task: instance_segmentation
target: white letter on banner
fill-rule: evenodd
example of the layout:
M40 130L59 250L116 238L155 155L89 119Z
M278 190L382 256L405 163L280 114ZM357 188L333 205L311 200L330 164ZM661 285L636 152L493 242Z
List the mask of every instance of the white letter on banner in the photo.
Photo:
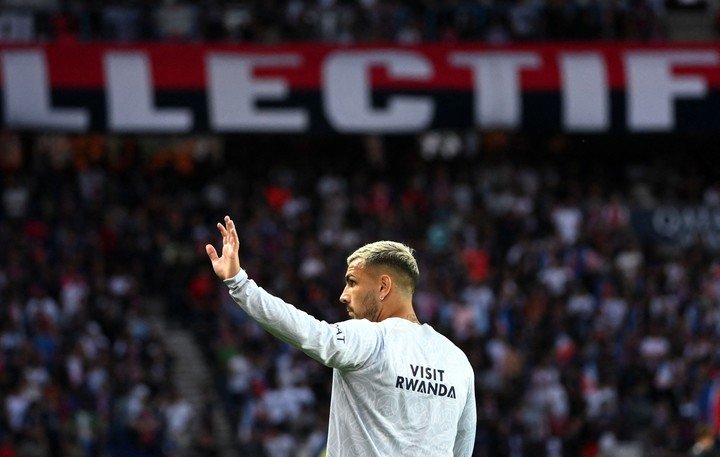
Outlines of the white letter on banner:
M85 109L77 108L52 108L49 84L45 59L41 51L7 51L3 52L3 69L5 124L10 127L35 127L64 130L83 131L89 127L89 114Z
M606 66L602 56L592 52L561 53L559 57L560 74L562 82L562 116L564 128L570 131L600 131L607 130L610 125L610 118L608 80Z
M521 121L521 91L519 74L522 69L526 69L539 67L543 63L536 53L494 52L486 53L464 52L453 53L449 58L450 63L458 67L469 67L473 71L475 99L474 108L476 125L486 128L517 128Z
M150 70L150 65L147 55L141 52L108 52L103 59L106 80L108 120L108 129L112 131L162 131L183 132L191 130L193 121L192 114L186 109L155 109L153 101L153 91Z
M718 54L714 51L656 51L650 52L632 51L626 53L624 58L626 70L627 86L627 122L630 130L660 131L673 129L675 125L674 99L679 97L690 98L701 98L707 94L707 83L698 75L672 75L673 65L698 66L711 66L719 64Z
M432 65L423 57L415 52L403 51L339 51L331 54L326 60L323 66L323 104L325 113L330 123L340 132L350 133L371 131L381 133L416 132L428 127L432 120L434 105L428 97L410 96L397 96L388 97L386 108L376 108L372 106L372 90L369 74L372 67L381 66L386 69L390 77L423 81L429 79L433 73Z
M256 104L259 99L274 100L281 100L287 96L289 89L287 82L279 78L260 78L253 76L256 67L299 67L302 62L301 57L295 54L261 55L244 55L212 53L207 60L210 125L212 129L220 131L298 132L306 131L309 125L308 113L300 109L259 109Z

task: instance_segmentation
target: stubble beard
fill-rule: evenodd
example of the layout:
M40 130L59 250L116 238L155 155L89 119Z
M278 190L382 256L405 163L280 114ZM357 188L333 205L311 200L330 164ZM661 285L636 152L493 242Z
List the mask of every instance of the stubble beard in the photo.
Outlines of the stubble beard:
M373 322L377 322L379 315L380 307L380 303L379 301L372 292L368 292L364 297L361 305L363 309L362 314L356 314L355 319L367 319Z

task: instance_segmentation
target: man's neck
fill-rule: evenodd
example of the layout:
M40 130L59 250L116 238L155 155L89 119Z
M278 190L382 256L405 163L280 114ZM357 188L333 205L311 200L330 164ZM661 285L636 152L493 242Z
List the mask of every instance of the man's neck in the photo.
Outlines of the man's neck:
M414 323L420 324L420 322L416 315L412 306L405 305L396 308L385 316L381 311L381 315L379 321L394 317L408 320Z
M409 314L404 317L405 319L417 324L420 324L420 322L417 317L415 313L414 312Z

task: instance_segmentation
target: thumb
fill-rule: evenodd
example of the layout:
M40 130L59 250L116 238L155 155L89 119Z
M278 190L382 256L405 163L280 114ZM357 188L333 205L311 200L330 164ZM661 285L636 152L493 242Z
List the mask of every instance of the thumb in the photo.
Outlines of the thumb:
M211 261L215 262L219 258L215 249L211 244L207 244L206 247L206 251Z

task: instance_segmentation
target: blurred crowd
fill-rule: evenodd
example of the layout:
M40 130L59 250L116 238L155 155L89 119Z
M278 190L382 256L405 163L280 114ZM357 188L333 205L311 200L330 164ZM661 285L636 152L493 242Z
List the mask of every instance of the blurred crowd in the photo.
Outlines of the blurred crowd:
M262 287L330 323L347 318L339 299L347 255L364 242L389 238L415 247L422 276L414 301L418 318L448 336L467 352L476 372L478 411L477 456L576 456L617 455L623 443L634 443L653 456L680 456L712 442L720 432L720 264L701 238L684 244L664 244L640 235L633 221L635 212L670 204L720 209L720 187L701 156L685 156L681 162L663 151L634 160L625 150L618 156L567 152L577 146L553 139L510 142L484 140L482 151L448 158L421 156L416 142L387 139L298 139L220 141L209 137L151 140L97 136L18 135L5 133L0 162L0 455L141 455L179 455L196 441L187 402L174 391L168 349L149 324L148 303L161 302L164 318L191 329L213 368L216 382L240 455L317 456L325 444L332 371L268 335L242 313L210 270L203 245L220 242L214 224L229 213L238 221L243 266ZM210 445L200 455L217 455Z
M203 411L192 411L189 402L176 391L172 377L173 357L153 325L151 316L157 272L153 266L155 240L140 237L153 235L147 227L127 225L144 222L141 213L150 209L148 202L128 201L132 194L124 190L126 175L91 159L93 152L77 152L96 150L96 142L86 138L73 145L63 138L33 140L33 152L25 151L18 135L2 133L0 150L0 423L0 455L4 457L91 456L186 456L191 446L202 450ZM133 211L133 217L126 217L125 211Z
M152 41L157 40L204 41L223 41L249 43L279 43L305 41L344 43L375 41L408 44L423 42L485 41L492 43L535 40L655 40L666 38L664 1L660 0L463 0L443 1L435 0L413 1L280 0L246 1L213 0L204 2L115 0L111 2L92 0L6 0L0 13L0 39L5 41L68 40Z

